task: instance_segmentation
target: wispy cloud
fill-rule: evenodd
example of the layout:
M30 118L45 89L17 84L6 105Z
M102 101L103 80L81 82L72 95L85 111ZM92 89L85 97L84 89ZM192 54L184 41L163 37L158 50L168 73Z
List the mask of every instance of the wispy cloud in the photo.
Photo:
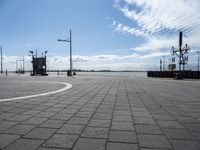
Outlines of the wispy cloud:
M116 3L117 9L121 11L124 15L126 17L136 22L140 30L144 31L150 35L157 37L167 38L172 36L174 34L168 34L170 35L165 34L171 31L177 31L181 30L185 31L188 35L196 35L200 27L200 14L198 13L200 8L200 1L198 0L175 0L177 1L171 0L164 1L152 0L153 1L145 0L117 0ZM127 5L131 5L135 8L134 9L130 9ZM124 2L123 4L119 2Z
M177 45L177 43L178 43L176 38L173 38L169 39L162 40L158 39L153 39L149 40L142 45L137 47L132 48L132 50L139 51L149 51L154 52L163 51L161 50L165 49L165 51L170 51L172 45Z
M112 25L113 25L114 30L120 33L128 34L140 36L146 36L148 35L144 32L133 27L132 28L128 26L121 23L117 23L116 21L113 21Z
M147 51L151 52L156 50L156 51L169 48L177 42L178 33L181 29L184 33L186 42L196 48L200 46L199 40L200 38L200 12L199 14L200 6L200 0L168 0L167 1L163 0L162 1L158 0L115 0L114 7L120 11L125 17L133 21L135 25L134 26L126 25L123 23L118 23L117 21L113 21L113 26L115 31L119 32L133 35L138 36L142 36L147 42L138 47L133 48L134 50L141 51Z

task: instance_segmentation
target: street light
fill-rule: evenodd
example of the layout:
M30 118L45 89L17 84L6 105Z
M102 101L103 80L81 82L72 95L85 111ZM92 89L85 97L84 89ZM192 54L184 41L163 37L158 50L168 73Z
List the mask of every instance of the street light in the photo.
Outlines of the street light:
M59 39L56 41L63 42L69 42L70 44L70 71L69 76L72 76L72 32L70 29L70 38L65 40Z
M24 55L22 60L16 60L16 61L22 61L23 62L23 68L21 67L22 70L21 70L23 74L25 74L25 60L24 60ZM18 67L16 67L17 69ZM18 65L16 64L18 66ZM17 62L16 63L17 63Z
M196 52L198 55L198 66L197 70L199 71L199 55L200 51L196 51Z
M16 59L16 73L18 73L18 63Z
M161 56L163 57L163 71L165 71L165 56Z
M2 50L2 46L0 47L1 53L1 75L3 72L3 63Z

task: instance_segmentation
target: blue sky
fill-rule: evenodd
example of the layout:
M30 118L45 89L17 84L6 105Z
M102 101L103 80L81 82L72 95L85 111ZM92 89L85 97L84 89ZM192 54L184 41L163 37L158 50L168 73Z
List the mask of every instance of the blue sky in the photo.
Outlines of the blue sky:
M197 13L200 8L200 2L197 0L178 0L175 2L172 0L167 1L167 3L163 0L150 1L146 0L0 0L0 18L1 22L0 35L0 43L3 47L4 55L4 68L11 70L15 70L15 61L25 55L26 63L26 68L30 68L30 58L27 51L38 49L39 54L48 49L48 69L65 69L69 68L69 43L56 42L58 38L67 39L69 36L69 30L72 29L73 37L73 46L74 68L79 69L90 69L137 70L159 69L159 60L164 54L166 57L166 64L168 63L169 51L172 45L177 46L178 33L180 30L184 31L185 37L184 42L188 42L192 49L190 56L192 59L188 67L189 68L193 67L196 60L195 52L199 47L199 35L200 15ZM185 13L184 9L189 11Z

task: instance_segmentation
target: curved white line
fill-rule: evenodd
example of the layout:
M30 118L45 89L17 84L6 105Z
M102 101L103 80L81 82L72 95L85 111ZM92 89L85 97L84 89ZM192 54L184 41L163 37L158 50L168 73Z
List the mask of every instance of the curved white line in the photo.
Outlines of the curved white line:
M5 99L0 99L0 102L10 101L15 100L32 98L42 96L44 96L57 93L65 91L73 87L71 86L73 85L63 82L42 82L45 83L54 83L61 84L65 85L65 87L59 90L49 92L38 94L26 96L17 97ZM30 82L32 81L27 81Z

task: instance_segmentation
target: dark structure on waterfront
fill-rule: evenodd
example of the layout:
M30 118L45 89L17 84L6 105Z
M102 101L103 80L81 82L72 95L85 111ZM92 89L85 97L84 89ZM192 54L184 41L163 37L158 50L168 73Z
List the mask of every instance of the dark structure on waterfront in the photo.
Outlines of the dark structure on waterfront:
M198 71L185 70L185 64L189 63L188 62L188 58L187 54L189 53L190 49L188 45L186 43L184 47L182 47L182 44L183 34L180 30L179 37L179 47L178 49L173 46L172 45L171 53L173 57L172 58L172 64L169 64L169 71L163 70L162 72L161 68L162 64L162 60L160 60L160 71L148 71L147 74L148 77L161 77L170 78L181 79L185 78L194 79L200 79L200 73L199 69ZM174 55L176 55L179 59L179 68L178 70L174 70L176 67L175 59Z
M46 72L46 55L47 51L45 51L45 53L44 57L42 53L42 57L37 57L37 51L35 56L33 53L33 51L29 51L32 55L32 67L33 69L31 73L31 76L40 75L44 76L48 75Z
M181 71L181 67L183 66L183 70L182 68L183 72L185 69L185 64L189 63L188 62L188 58L187 54L188 54L190 49L188 45L189 44L185 44L185 45L186 46L182 47L183 40L181 39L183 39L183 35L182 31L180 31L179 36L179 48L177 49L173 46L172 45L171 54L174 56L175 54L179 59L179 71ZM173 56L174 59L175 61L175 56L174 58Z
M148 77L153 77L168 78L177 78L177 74L180 74L181 72L181 76L182 78L191 79L200 79L200 71L180 71L182 72L176 71L148 71L147 74Z

